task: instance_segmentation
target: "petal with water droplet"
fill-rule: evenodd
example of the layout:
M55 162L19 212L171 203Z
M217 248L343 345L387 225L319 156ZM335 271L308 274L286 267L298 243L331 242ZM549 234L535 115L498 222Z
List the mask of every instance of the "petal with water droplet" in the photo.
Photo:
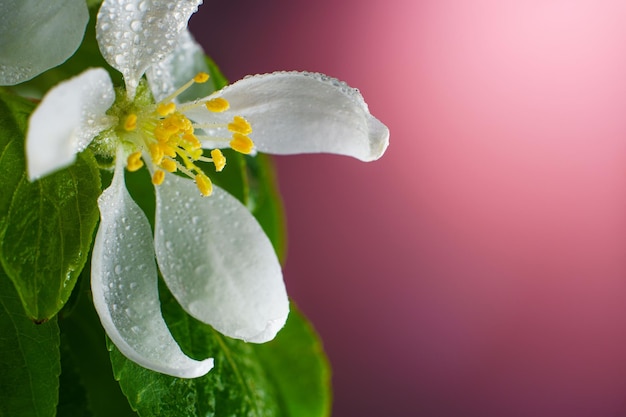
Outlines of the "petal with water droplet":
M26 153L29 178L33 180L74 163L77 153L83 150L99 132L110 126L111 122L105 114L116 98L110 77L104 69L96 68L87 70L75 77L58 84L48 92L30 117L26 140Z
M202 0L180 0L175 2L170 0L130 0L126 1L104 0L98 14L96 29L96 37L103 56L110 65L118 70L123 74L126 84L128 96L133 99L139 81L149 66L166 58L175 49L180 34L187 27L187 23L190 17L197 9Z
M0 85L12 85L26 81L51 68L61 64L74 54L82 41L87 23L89 18L87 6L84 0L60 0L52 1L30 0L2 0L0 4Z
M206 63L204 53L201 47L194 39L188 30L183 30L178 40L177 46L172 53L163 60L149 67L146 73L152 93L157 102L176 91L179 87L191 80L194 76L200 72L208 72L208 67ZM211 92L210 87L210 83L204 83L200 84L195 84L179 96L177 100L184 101L188 101L207 96Z
M210 97L224 97L230 104L229 114L236 114L244 117L250 122L253 132L249 135L258 151L273 154L330 153L352 156L363 161L377 160L385 151L389 142L389 131L387 127L370 114L368 107L358 90L352 88L340 81L317 73L279 72L247 77L221 90ZM187 112L188 117L200 123L209 123L216 118L216 114L209 114L204 108L200 107Z
M212 326L225 335L251 342L261 343L272 339L284 324L288 314L288 302L280 265L271 243L254 217L240 202L223 190L215 186L211 197L202 197L192 181L167 173L165 183L156 188L157 201L156 205L155 246L158 263L166 284L181 305L190 315Z
M123 155L118 155L118 162L111 186L104 191L98 201L101 214L101 221L94 244L91 273L91 281L94 304L106 333L122 354L145 368L180 378L194 378L205 374L213 367L213 358L198 362L186 356L173 338L161 314L158 296L157 272L150 226L146 217L127 192L124 182Z

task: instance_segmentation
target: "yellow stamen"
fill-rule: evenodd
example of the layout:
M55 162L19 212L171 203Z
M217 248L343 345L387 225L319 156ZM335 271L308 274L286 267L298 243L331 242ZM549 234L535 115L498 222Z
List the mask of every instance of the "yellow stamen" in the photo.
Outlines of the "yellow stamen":
M154 164L158 165L162 162L164 155L163 151L159 145L157 144L151 144L149 147L151 158Z
M202 83L206 82L209 78L209 74L203 72L199 72L193 79L196 83Z
M167 158L169 159L163 159L163 160L160 165L163 169L169 172L174 172L177 170L177 166L175 161L174 160Z
M142 155L141 151L136 151L128 156L127 161L127 168L129 172L134 172L141 168L144 164L142 160L141 159Z
M160 185L163 183L165 176L165 172L160 170L157 170L154 174L152 178L152 183L155 185Z
M251 134L252 130L251 126L247 120L240 116L235 116L232 122L227 125L229 131L245 135Z
M230 147L236 151L244 154L248 154L252 152L254 145L253 141L248 137L239 133L235 132L232 137L232 139L230 142Z
M159 115L163 117L167 116L171 114L176 110L176 105L172 102L168 102L170 103L162 103L158 105L156 110Z
M124 125L124 129L129 132L135 130L137 126L137 115L133 113L128 115L125 121Z
M227 100L223 98L219 97L210 100L205 103L206 108L210 111L213 112L220 113L218 112L223 112L229 109L230 106Z
M212 184L210 180L204 173L200 172L195 176L195 181L198 188L203 196L210 196L212 193Z
M210 152L210 153L217 172L218 172L222 171L226 164L226 159L220 149L215 149Z

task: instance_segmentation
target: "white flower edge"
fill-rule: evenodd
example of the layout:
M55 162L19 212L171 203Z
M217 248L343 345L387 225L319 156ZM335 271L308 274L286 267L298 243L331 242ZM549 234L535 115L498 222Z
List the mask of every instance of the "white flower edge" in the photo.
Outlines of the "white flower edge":
M112 183L99 198L98 203L101 214L101 220L94 244L91 269L92 289L94 304L106 333L122 354L145 368L180 378L194 378L204 375L213 368L213 358L197 361L184 354L172 336L161 314L158 293L158 278L154 250L150 225L143 212L131 198L124 184L124 162L117 162ZM118 161L125 160L120 153Z
M82 41L89 17L88 10L85 0L61 0L51 1L29 0L3 0L0 4L0 85L14 85L28 80L51 68L60 65L73 55Z
M253 131L249 136L254 141L256 149L261 152L281 155L307 153L330 153L351 156L366 162L378 159L385 151L389 143L389 129L371 114L359 91L338 80L318 73L298 72L277 72L269 74L249 76L213 94L209 98L224 97L230 104L229 114L242 114L251 124ZM210 123L220 115L210 114L197 107L184 113L198 123ZM220 146L219 143L207 142L203 145L208 148Z
M157 260L163 277L170 290L180 304L190 315L211 326L223 334L250 342L261 343L271 340L284 325L289 311L289 304L279 261L269 239L249 210L235 198L215 185L210 198L201 197L193 181L167 173L165 182L156 189L155 247Z
M133 99L140 79L150 66L163 60L175 49L180 35L186 28L190 17L196 10L203 0L180 0L175 2L171 0L130 0L126 1L104 0L98 13L96 27L96 36L101 53L107 62L114 68L121 72L125 80L128 97Z
M78 75L57 85L48 92L30 117L26 140L26 151L29 179L34 180L70 165L75 161L77 153L85 149L98 133L111 124L104 115L116 99L114 89L108 73L102 68L89 69Z

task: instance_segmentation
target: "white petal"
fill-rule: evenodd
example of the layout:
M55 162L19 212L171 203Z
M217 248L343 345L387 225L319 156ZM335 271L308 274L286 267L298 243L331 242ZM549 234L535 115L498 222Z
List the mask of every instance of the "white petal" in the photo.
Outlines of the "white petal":
M225 191L214 187L211 197L202 197L192 181L167 173L165 183L157 188L155 247L159 266L166 283L183 308L192 316L211 325L217 330L228 336L259 343L271 340L284 324L288 314L288 301L279 262L269 240L255 219L241 203Z
M0 5L0 85L13 85L30 79L43 72L64 62L76 51L82 40L89 17L85 0L58 0L52 1L30 0L1 0Z
M185 355L173 338L161 314L158 293L157 273L150 226L146 217L127 192L124 182L123 162L118 164L111 186L105 190L98 201L101 214L101 221L95 241L92 260L92 289L94 304L106 333L121 352L127 357L145 368L180 378L194 378L205 374L213 367L213 360L196 361Z
M153 96L157 102L173 93L180 87L189 81L199 72L208 72L208 67L205 60L204 53L201 47L194 39L188 30L183 30L178 40L178 43L174 51L163 60L149 67L146 73ZM179 96L177 100L187 101L206 96L211 92L210 87L210 83L203 83L201 84L195 84Z
M77 76L59 84L48 92L30 117L26 141L26 150L29 178L33 180L69 165L74 162L77 153L85 149L98 133L112 124L105 114L116 99L112 83L108 74L103 68L88 69Z
M352 156L364 161L371 161L379 158L388 146L389 134L387 127L371 115L363 98L358 91L335 79L316 73L280 72L247 77L225 88L211 97L220 96L228 100L230 104L228 115L236 114L244 117L250 122L253 131L250 137L259 151L273 154L332 153ZM199 107L188 112L188 117L199 122L210 122L214 115Z
M111 66L117 69L123 74L126 84L128 96L133 98L139 81L149 66L166 58L175 49L180 34L186 27L190 17L196 10L203 0L129 0L125 1L109 0L104 0L98 14L96 30L96 35L102 55Z

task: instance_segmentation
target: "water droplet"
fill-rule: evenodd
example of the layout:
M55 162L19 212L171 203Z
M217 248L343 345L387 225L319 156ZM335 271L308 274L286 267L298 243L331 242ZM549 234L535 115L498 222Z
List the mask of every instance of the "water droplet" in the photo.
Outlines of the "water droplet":
M138 20L132 20L134 21L130 22L130 28L135 32L139 32L141 29L141 22Z
M115 273L118 274L118 275L122 273L122 269L123 270L121 265L116 265L114 269Z

